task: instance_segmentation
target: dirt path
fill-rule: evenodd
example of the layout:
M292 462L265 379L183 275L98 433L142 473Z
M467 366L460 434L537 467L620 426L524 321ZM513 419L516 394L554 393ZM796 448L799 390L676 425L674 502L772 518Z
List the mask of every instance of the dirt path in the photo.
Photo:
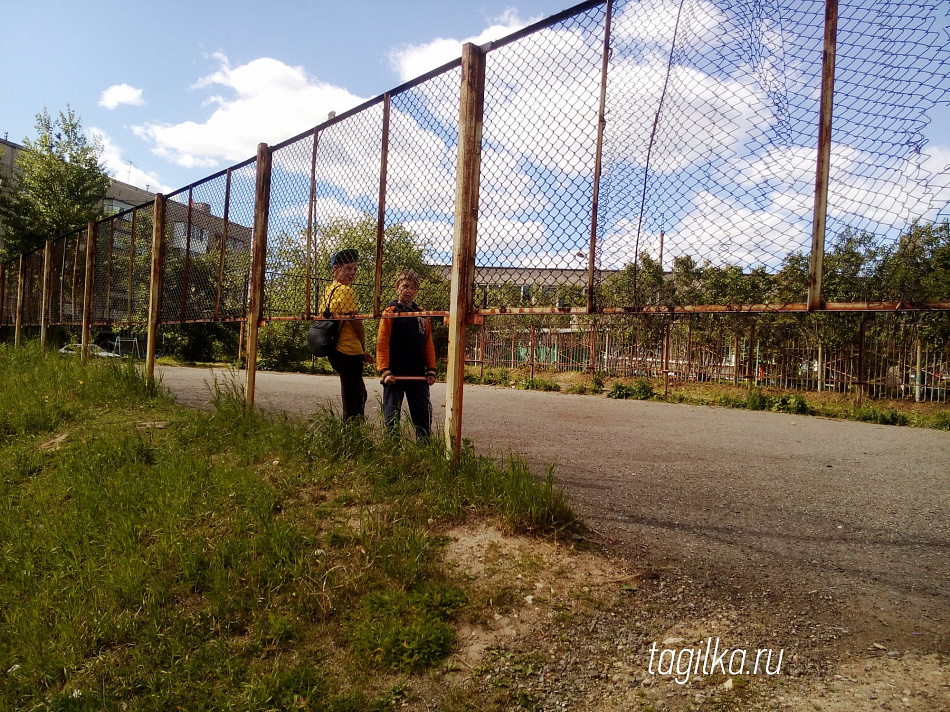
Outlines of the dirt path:
M473 440L480 452L523 454L540 473L553 462L555 477L598 536L633 566L663 578L669 570L685 592L700 591L702 600L723 601L773 628L793 645L825 657L872 649L947 654L950 644L950 433L780 414L468 386L464 396L464 436ZM257 404L306 416L338 395L338 382L332 377L258 373ZM208 401L207 370L163 367L163 383L184 403L199 405ZM436 423L444 417L444 386L433 388ZM367 379L371 405L382 392L377 383Z

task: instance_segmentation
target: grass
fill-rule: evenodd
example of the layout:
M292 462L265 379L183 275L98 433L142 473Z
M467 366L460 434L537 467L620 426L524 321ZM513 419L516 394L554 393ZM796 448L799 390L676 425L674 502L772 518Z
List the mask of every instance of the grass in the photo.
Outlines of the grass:
M916 403L905 401L857 401L853 394L792 392L775 389L738 387L719 383L672 383L667 394L656 390L656 383L651 379L639 378L631 382L615 378L607 394L607 398L647 400L694 405L704 405L825 417L886 425L898 425L950 430L950 405L938 403ZM584 381L576 381L565 388L568 394L594 394L600 392Z
M521 379L516 385L518 389L525 390L533 390L555 392L560 391L560 385L553 380L539 377Z
M496 516L513 531L547 534L571 527L576 518L550 475L538 483L522 461L495 462L466 449L457 465L445 460L440 442L421 443L379 436L366 426L345 426L328 410L308 422L244 413L238 384L218 383L213 412L192 411L173 404L130 363L90 362L41 352L30 344L17 350L0 345L0 459L4 464L0 488L0 708L57 710L280 709L359 710L384 709L401 695L406 676L439 665L455 644L454 621L473 615L465 580L455 580L441 564L442 530L473 516Z

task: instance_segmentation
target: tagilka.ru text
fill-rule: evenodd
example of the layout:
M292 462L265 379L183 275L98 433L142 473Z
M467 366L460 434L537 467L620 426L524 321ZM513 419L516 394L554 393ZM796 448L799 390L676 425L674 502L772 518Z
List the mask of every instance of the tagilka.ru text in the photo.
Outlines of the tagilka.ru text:
M716 674L733 675L780 674L784 648L778 651L776 665L772 668L773 653L772 649L759 649L754 652L739 648L733 649L722 647L720 639L709 637L705 643L705 648L701 645L695 648L659 648L655 641L650 649L649 674L674 677L674 681L679 684L685 684L691 675L707 675Z

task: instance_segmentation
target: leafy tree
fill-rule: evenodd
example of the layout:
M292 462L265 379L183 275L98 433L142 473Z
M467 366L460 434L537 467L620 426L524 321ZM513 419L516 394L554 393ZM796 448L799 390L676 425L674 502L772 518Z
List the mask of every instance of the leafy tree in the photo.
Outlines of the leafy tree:
M924 224L916 223L900 238L894 249L882 259L880 270L885 296L889 300L912 301L943 301L950 298L950 221L939 223Z
M102 148L98 140L86 138L81 120L68 104L66 109L53 119L45 108L36 117L37 140L24 139L24 150L19 153L15 163L16 169L0 191L0 218L4 225L4 251L7 258L39 248L47 238L54 238L84 226L88 221L101 216L101 203L110 184L110 179L100 162Z

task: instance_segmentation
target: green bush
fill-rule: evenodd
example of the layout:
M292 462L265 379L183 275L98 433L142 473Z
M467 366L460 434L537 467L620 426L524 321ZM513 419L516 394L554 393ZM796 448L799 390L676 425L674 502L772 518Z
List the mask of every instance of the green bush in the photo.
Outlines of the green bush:
M511 384L509 369L500 368L495 369L485 369L483 373L478 374L466 371L465 378L465 382L476 385L492 385L507 386Z
M159 347L167 355L173 355L185 362L231 362L238 356L239 324L227 323L202 323L196 324L171 325L162 327L158 341ZM144 350L145 339L140 338L140 344Z
M931 421L930 427L943 430L950 430L950 411L940 411L935 413Z
M644 378L639 378L633 385L615 382L612 387L607 397L615 399L625 399L648 400L654 397L655 393L652 382Z
M258 342L258 366L263 370L290 370L299 366L303 361L310 362L311 356L307 344L307 335L310 326L310 322L296 321L286 321L284 322L267 322L262 325L259 331Z
M771 398L770 410L776 412L780 412L792 414L805 415L811 414L813 410L806 400L802 396L794 395L784 395Z
M517 383L517 387L522 390L529 390L548 391L555 392L560 391L560 386L556 381L535 377L537 378L526 378Z
M854 420L861 422L866 422L884 425L907 425L911 422L908 416L893 408L888 408L880 409L872 405L864 405L851 411L848 418Z
M604 373L599 371L592 373L590 384L591 391L595 393L599 393L603 391L604 387Z

